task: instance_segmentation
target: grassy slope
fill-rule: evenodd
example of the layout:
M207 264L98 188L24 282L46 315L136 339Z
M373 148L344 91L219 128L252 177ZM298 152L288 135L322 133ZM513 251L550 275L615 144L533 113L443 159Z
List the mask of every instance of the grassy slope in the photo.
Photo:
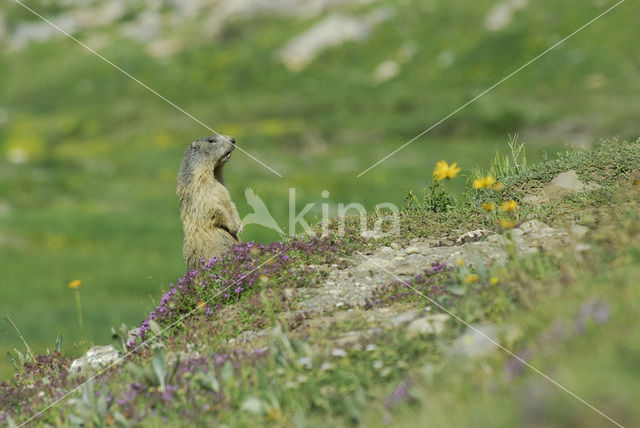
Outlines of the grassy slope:
M394 329L371 336L360 346L346 347L347 358L331 357L329 340L352 330L366 328L368 314L364 311L361 319L300 329L286 337L276 331L269 340L271 351L266 358L240 359L234 376L221 363L214 372L222 392L214 397L204 386L196 358L184 362L171 384L177 387L169 399L153 388L143 387L142 397L112 406L111 411L129 416L151 409L159 415L144 417L146 427L164 424L179 425L186 419L202 425L222 421L232 426L269 425L279 426L350 425L360 422L367 426L387 425L406 426L421 421L430 426L605 426L606 420L530 370L508 370L508 356L498 351L487 357L469 361L449 357L445 349L464 327L452 321L440 337L409 338L403 329ZM601 189L565 197L559 202L519 207L517 216L536 218L551 224L585 224L591 229L586 241L592 248L584 254L570 248L512 259L503 267L489 267L491 274L499 276L499 285L490 286L484 277L462 297L449 296L441 302L468 322L489 322L511 326L516 333L501 338L501 343L624 426L632 426L640 420L633 398L640 394L635 369L640 353L637 342L639 317L637 279L640 263L640 187L640 143L603 142L594 152L570 152L517 175L502 178L507 185L505 197L522 194L525 188L540 188L559 171L575 168L583 179L598 181ZM204 343L220 357L238 345L222 343L262 320L261 326L272 326L286 308L278 306L283 288L300 279L290 272L246 291L238 303L231 302L223 324L235 327L211 333L220 320L201 316L161 340L169 350L182 350L186 343ZM477 213L481 210L472 198L462 198L448 216L452 222L443 224L443 217L420 211L405 212L404 227L442 236L463 224L469 228L496 226ZM139 376L117 371L102 383L118 398L122 397L129 382L144 382ZM591 317L582 328L576 327L586 302L596 299L604 303L609 316L597 323ZM392 311L425 307L425 300L416 295L391 304ZM326 256L320 248L313 259L301 252L292 264L316 264ZM367 245L352 235L348 251ZM142 366L151 365L148 354L133 358ZM296 361L303 357L310 357L314 368L308 369ZM193 294L175 302L192 305L198 299ZM60 407L82 415L80 404ZM86 417L106 418L90 406ZM59 423L57 411L47 415L48 421ZM322 363L331 361L331 369L320 369ZM22 378L21 382L31 382L40 376ZM365 344L376 344L376 349L366 350ZM268 300L256 300L255 296L269 296ZM36 390L44 387L36 381Z
M241 197L245 186L250 186L267 202L278 221L286 221L288 187L298 187L299 207L320 200L321 190L330 190L332 203L358 201L370 206L381 201L402 202L402 186L418 188L429 177L431 165L439 159L457 160L468 171L476 162L486 166L495 148L504 146L506 134L520 129L522 138L531 142L529 157L540 160L544 149L553 154L578 131L595 136L611 134L634 135L638 58L633 53L633 19L638 6L630 2L525 70L375 170L357 180L354 175L603 10L589 3L578 9L544 0L516 14L515 22L498 33L486 33L481 23L493 1L453 1L425 6L423 2L397 3L395 18L379 27L365 43L350 43L322 55L310 68L296 75L274 61L271 53L313 22L260 17L232 25L221 40L204 43L192 33L187 50L168 60L151 59L135 43L119 41L114 29L101 30L109 42L102 53L219 131L232 134L251 152L286 175L280 180L245 157L234 157L227 179L242 214L249 212ZM11 213L0 218L0 230L13 244L0 247L0 262L3 274L0 295L0 314L12 316L34 348L43 351L62 332L67 352L79 352L87 343L72 349L71 344L83 339L76 321L74 300L66 285L72 279L81 278L87 342L105 342L111 325L138 322L157 300L158 290L183 272L180 250L181 234L174 191L174 175L187 142L207 132L71 42L61 39L0 56L0 107L9 111L11 121L0 125L0 153L15 147L26 148L34 161L18 168L0 160L0 199L10 203ZM377 64L395 56L407 41L416 44L417 52L395 79L377 86L370 76ZM0 349L20 346L12 329L0 328ZM16 5L6 6L8 25L31 16ZM276 238L257 226L248 227L245 238L266 241ZM438 66L437 56L448 50L456 57L450 68ZM554 133L554 126L569 122L575 131ZM10 373L4 360L0 365L3 377ZM51 2L41 10L53 15Z

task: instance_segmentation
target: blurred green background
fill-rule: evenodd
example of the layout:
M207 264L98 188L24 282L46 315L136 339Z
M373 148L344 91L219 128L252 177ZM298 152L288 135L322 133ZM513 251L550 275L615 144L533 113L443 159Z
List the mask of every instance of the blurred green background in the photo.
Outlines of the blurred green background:
M243 148L283 175L282 179L237 150L226 169L227 184L242 216L252 212L244 198L244 189L251 186L285 230L288 219L288 188L295 187L298 211L311 201L317 204L306 218L311 221L320 214L320 203L360 202L370 209L382 201L401 205L404 188L422 189L437 160L457 161L467 175L473 165L487 166L495 151L505 149L509 134L518 133L532 163L569 146L587 146L603 136L635 137L639 114L640 58L636 49L638 5L629 0L360 178L356 175L614 4L604 0L570 2L511 0L499 2L486 0L378 1L369 0L251 1L75 1L37 0L27 4L220 133L232 134ZM185 272L181 254L182 232L175 190L177 171L188 142L212 133L11 0L1 0L0 27L0 315L11 317L36 353L52 347L61 332L66 353L77 354L92 343L108 343L111 326L138 324L172 281ZM0 351L24 348L14 330L4 322L0 327ZM66 285L79 278L86 336L81 335L73 292ZM242 238L268 242L279 236L260 226L248 225ZM0 356L0 378L8 377L11 369ZM310 48L329 44L310 57Z

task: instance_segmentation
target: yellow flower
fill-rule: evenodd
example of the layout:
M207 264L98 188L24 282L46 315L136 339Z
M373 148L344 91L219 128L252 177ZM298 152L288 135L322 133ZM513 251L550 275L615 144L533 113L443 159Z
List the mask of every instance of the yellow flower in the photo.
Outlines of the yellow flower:
M493 186L493 190L497 192L503 191L504 187L503 183L499 182L496 182Z
M434 178L438 181L440 181L444 179L455 178L457 174L461 171L461 168L457 166L457 162L453 162L450 166L446 161L442 160L437 162L435 167L433 173Z
M489 283L492 285L497 285L499 282L499 278L495 276L494 276L489 279Z
M500 223L501 227L507 229L512 228L515 226L515 222L510 220L500 219Z
M463 266L467 263L466 262L463 258L461 258L457 260L456 264L459 266Z
M68 285L69 288L75 289L81 286L82 285L82 281L80 280L72 280Z
M207 303L201 300L197 302L196 307L200 309L202 309L206 304Z
M489 203L484 203L482 204L483 208L487 211L491 211L495 210L495 204L492 202L487 202Z
M511 201L506 201L501 204L500 209L502 211L511 212L517 209L518 205L516 201L514 200L509 200Z
M491 175L486 175L488 176L483 177L473 180L473 184L472 185L474 189L478 189L487 188L491 187L496 181Z
M468 284L473 283L478 281L478 275L476 274L470 274L465 277L464 282Z

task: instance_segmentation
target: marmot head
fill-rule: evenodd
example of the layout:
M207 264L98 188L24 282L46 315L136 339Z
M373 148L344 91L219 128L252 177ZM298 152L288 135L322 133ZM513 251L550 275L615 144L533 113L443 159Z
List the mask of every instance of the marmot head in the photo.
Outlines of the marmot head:
M225 135L215 135L201 138L191 143L185 152L179 176L179 182L186 183L190 182L193 175L197 170L205 169L212 171L217 179L222 182L222 167L229 159L233 150L235 149L235 138Z

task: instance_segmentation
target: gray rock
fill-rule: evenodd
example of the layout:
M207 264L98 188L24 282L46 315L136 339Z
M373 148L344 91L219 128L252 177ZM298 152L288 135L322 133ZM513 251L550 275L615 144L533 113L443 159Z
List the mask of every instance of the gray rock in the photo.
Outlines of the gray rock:
M534 219L535 220L530 220L522 223L518 228L518 229L526 234L536 233L548 227L545 223L542 222Z
M408 323L414 319L417 315L419 313L415 310L410 310L401 313L395 316L390 320L391 324L395 327Z
M534 204L556 200L561 198L568 194L582 192L596 189L602 187L596 183L590 183L586 184L580 181L575 170L570 170L559 174L546 186L537 194L528 195L523 198L523 202L529 204Z
M378 24L390 18L393 12L387 7L381 7L362 17L356 17L340 14L332 14L316 24L310 29L291 40L280 52L278 56L285 66L291 70L297 71L304 68L315 59L317 55L328 48L342 44L348 41L357 41L366 39L370 34L371 30Z
M10 38L10 44L12 49L18 50L35 41L40 42L45 42L55 37L65 37L62 33L54 27L48 23L43 21L27 21L18 23L13 32ZM59 15L48 19L63 30L70 34L74 34L78 29L75 19L70 15Z
M551 185L561 188L566 189L573 192L581 192L596 189L601 186L595 183L585 184L580 181L575 170L569 170L558 175L551 181Z
M365 271L378 271L390 268L392 264L389 260L381 258L375 257L368 257L365 261L358 266L358 270Z
M409 255L413 254L417 254L421 252L420 251L417 247L413 246L412 246L405 248L405 254Z
M70 368L70 372L73 374L82 373L89 369L99 369L117 361L120 357L118 352L111 344L106 346L96 346L89 349L85 354L85 355L73 361Z
M448 314L441 313L439 314L433 314L413 320L407 327L407 333L408 337L413 337L418 335L439 334L444 331L446 324L450 317Z
M576 239L580 239L584 238L589 231L590 230L588 227L579 225L572 225L570 229L571 235Z

